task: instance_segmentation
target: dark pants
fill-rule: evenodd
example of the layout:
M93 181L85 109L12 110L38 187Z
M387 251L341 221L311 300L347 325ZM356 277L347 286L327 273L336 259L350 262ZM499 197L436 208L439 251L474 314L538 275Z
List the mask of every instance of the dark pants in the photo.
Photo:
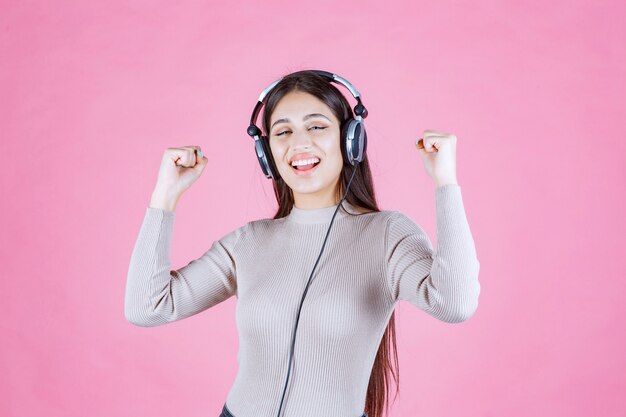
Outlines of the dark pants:
M235 417L230 411L227 407L225 402L222 412L219 417ZM360 417L368 417L367 413L364 412Z

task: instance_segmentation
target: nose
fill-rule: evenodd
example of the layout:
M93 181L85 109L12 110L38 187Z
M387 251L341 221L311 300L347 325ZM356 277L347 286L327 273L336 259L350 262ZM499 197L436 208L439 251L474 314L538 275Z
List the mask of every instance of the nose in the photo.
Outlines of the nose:
M299 131L292 135L292 147L297 150L302 148L303 149L307 149L312 147L312 140L308 132L306 130L302 132Z

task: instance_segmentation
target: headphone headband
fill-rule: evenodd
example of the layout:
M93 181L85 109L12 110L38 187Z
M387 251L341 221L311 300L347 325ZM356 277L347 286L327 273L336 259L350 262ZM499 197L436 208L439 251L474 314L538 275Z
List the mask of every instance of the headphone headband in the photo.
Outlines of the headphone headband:
M335 82L341 84L346 87L357 101L357 104L353 110L356 115L366 119L368 113L366 108L362 105L360 93L358 91L351 83L344 78L331 72L320 70L310 70L310 71L326 78L331 82ZM261 133L256 124L259 113L264 104L264 100L267 95L285 76L278 79L273 82L261 92L252 114L249 127L247 133L256 140L258 140Z

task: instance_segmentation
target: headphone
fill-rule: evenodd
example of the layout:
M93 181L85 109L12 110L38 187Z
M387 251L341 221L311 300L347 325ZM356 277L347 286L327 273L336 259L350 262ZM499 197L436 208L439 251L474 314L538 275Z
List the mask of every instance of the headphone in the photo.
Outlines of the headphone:
M363 119L367 117L368 112L361 102L360 94L353 85L343 78L330 72L319 70L309 70L333 82L337 82L345 86L357 101L354 110L356 117L347 119L341 130L341 146L344 162L354 167L351 177L347 185L346 190L333 215L320 252L314 266L304 291L298 311L293 334L286 380L277 417L280 416L285 395L288 384L295 345L295 338L304 299L308 291L315 270L323 252L337 212L347 194L359 163L363 161L365 157L367 141L367 136L364 125ZM268 136L261 135L261 131L255 124L261 108L264 104L264 100L267 95L284 77L275 81L262 91L253 111L250 124L246 132L254 139L256 154L261 168L266 177L277 181L280 177L272 156ZM299 71L288 75L298 74L305 71Z
M363 120L367 117L368 113L367 109L362 105L360 94L353 85L344 78L330 72L319 70L309 70L327 79L331 82L336 82L346 87L357 101L354 109L355 118L352 117L346 120L343 125L340 138L343 158L345 163L355 166L364 159L367 145L367 136ZM280 175L275 165L272 155L269 143L269 137L261 134L261 130L255 124L261 109L264 104L264 100L268 93L285 77L281 77L262 91L252 113L250 125L247 129L247 134L251 136L255 142L255 148L257 157L262 170L267 178L280 179ZM288 75L298 74L306 71L299 71Z

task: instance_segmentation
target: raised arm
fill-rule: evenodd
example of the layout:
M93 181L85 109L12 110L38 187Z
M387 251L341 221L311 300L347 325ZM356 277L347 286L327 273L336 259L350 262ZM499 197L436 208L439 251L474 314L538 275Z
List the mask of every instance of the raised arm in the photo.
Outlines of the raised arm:
M461 189L458 184L447 184L436 188L437 236L437 249L436 254L428 237L421 227L408 217L400 212L396 212L390 217L387 228L387 280L395 300L405 300L418 307L439 320L451 323L457 323L469 319L477 309L480 287L478 279L480 264L477 258L473 238L467 220L462 199Z
M246 226L239 228L214 242L209 250L199 258L176 270L171 270L170 257L170 246L175 218L175 212L159 208L147 207L144 219L131 257L127 279L125 299L125 316L128 321L138 326L147 327L157 326L183 319L205 310L235 295L237 290L236 267L233 251L244 231Z

